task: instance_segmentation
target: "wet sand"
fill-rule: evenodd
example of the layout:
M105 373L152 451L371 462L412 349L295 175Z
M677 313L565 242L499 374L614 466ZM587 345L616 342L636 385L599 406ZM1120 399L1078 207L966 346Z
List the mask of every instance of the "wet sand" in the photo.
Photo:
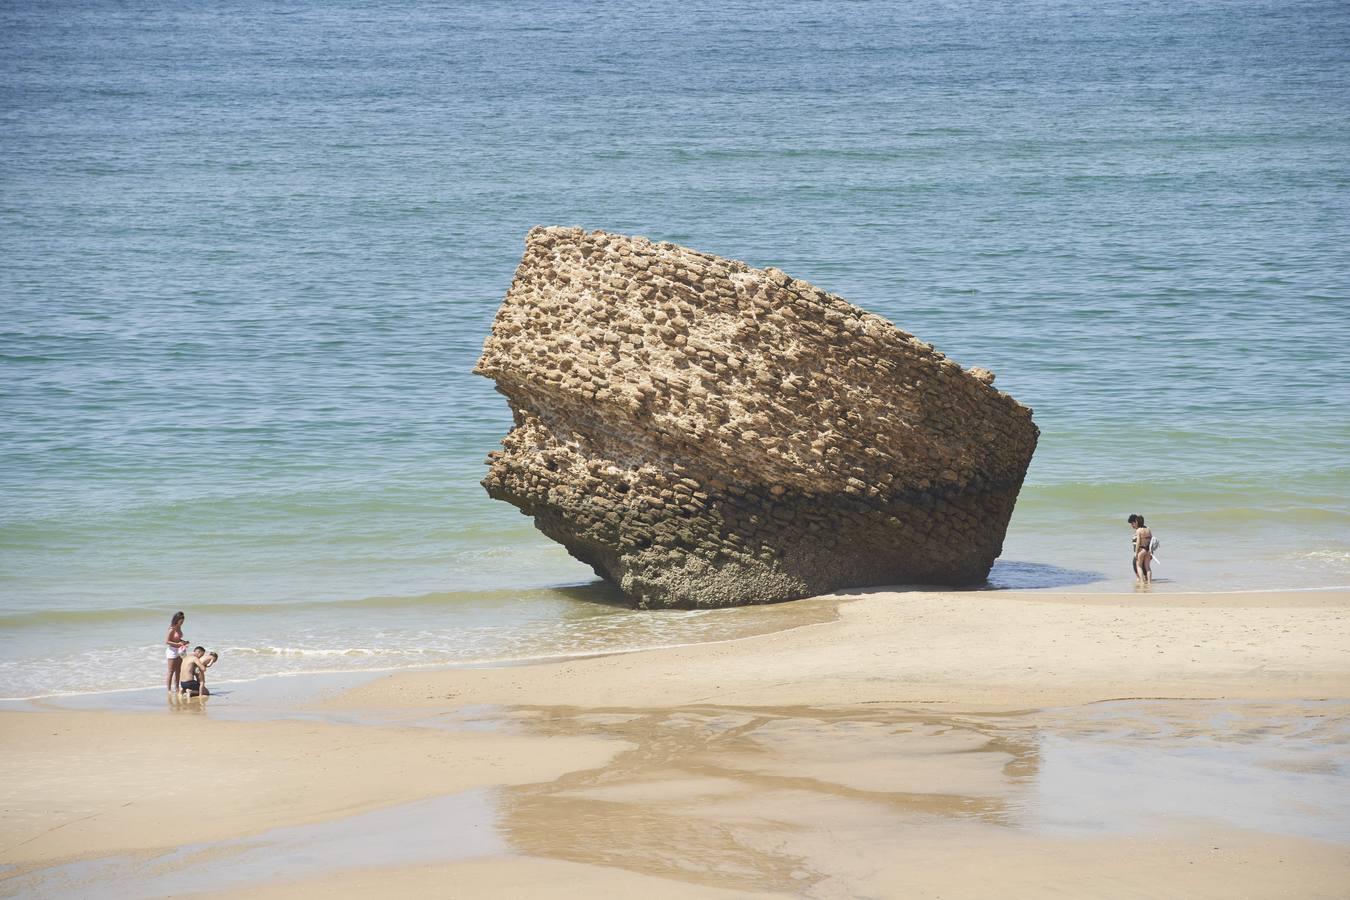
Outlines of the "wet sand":
M229 721L208 705L203 716L76 710L1 714L0 894L136 896L212 891L233 896L435 894L454 884L457 896L741 896L876 897L1089 896L1342 896L1350 877L1350 593L1144 596L874 593L840 604L838 621L733 642L522 667L408 673L372 680L274 721Z

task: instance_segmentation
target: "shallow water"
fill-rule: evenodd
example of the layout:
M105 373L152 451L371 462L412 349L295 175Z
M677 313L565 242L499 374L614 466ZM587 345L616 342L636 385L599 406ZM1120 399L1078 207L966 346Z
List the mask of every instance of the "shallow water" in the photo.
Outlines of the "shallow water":
M674 9L566 3L462 4L118 4L97 1L0 8L0 413L0 661L0 695L152 682L161 663L154 646L173 609L191 610L189 637L229 650L235 676L278 670L244 661L300 648L302 668L406 664L574 646L576 633L624 615L557 589L592 576L477 485L485 457L510 425L505 403L469 372L532 224L577 224L651 236L789 271L892 319L965 364L993 368L1000 386L1035 409L1042 435L993 585L1128 590L1126 514L1144 512L1161 537L1160 588L1191 590L1350 585L1350 374L1341 348L1350 343L1350 120L1350 8L1337 2L1025 3L1016 6L690 2ZM698 639L703 621L690 618L660 640Z
M549 590L485 592L398 598L376 598L375 602L301 603L194 612L186 635L208 634L221 659L207 675L213 690L237 685L249 698L272 692L267 680L280 676L327 672L370 673L404 668L519 663L735 639L834 619L838 599L823 598L773 606L706 611L635 611L620 603L617 591L600 583ZM107 691L132 691L165 682L163 650L147 642L144 634L158 630L157 617L142 611L100 625L95 635L81 616L0 632L0 699L91 695L95 700ZM43 655L58 659L56 666L42 663Z

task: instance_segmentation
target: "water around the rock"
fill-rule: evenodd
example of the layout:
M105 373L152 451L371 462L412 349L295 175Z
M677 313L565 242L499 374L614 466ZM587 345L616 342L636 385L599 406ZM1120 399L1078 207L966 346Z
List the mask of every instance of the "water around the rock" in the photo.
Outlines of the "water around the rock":
M1055 4L713 4L617 8L576 3L199 5L89 3L8 4L0 12L0 288L5 314L0 332L0 695L154 684L160 678L157 645L173 609L188 610L187 636L224 650L220 678L676 641L717 631L706 616L634 618L619 606L589 603L591 574L477 485L511 416L488 382L469 374L532 225L558 222L644 235L787 271L888 318L964 364L998 372L998 386L1033 408L1043 433L991 584L1129 589L1127 514L1141 511L1162 538L1158 589L1309 587L1350 584L1350 506L1347 489L1350 204L1347 191L1350 8L1338 3L1235 2Z

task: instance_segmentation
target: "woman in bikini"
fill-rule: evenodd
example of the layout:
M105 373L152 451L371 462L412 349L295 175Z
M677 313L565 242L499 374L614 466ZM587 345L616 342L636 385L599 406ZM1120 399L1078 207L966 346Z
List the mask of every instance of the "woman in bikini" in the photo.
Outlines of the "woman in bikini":
M166 687L168 691L173 692L178 691L182 664L182 655L190 643L182 637L182 625L185 619L185 614L180 610L173 615L165 642L167 666Z
M1146 585L1152 583L1151 568L1152 555L1151 551L1152 533L1145 523L1144 517L1134 514L1129 517L1128 522L1134 530L1132 542L1135 572L1138 583Z

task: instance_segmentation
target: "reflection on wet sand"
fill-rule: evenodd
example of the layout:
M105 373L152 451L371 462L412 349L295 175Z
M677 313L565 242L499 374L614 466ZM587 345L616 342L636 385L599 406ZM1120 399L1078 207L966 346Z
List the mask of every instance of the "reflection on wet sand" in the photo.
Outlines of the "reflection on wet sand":
M1163 830L1204 821L1220 826L1350 843L1350 792L1346 792L1350 721L1346 704L1301 704L1120 702L1068 709L995 715L948 716L892 708L607 710L600 714L564 709L520 709L513 717L528 733L604 735L636 745L605 768L570 774L553 783L505 789L500 824L509 843L523 854L607 866L716 887L830 894L855 890L901 845L942 833L957 841L1001 834L1084 835Z
M0 895L132 897L180 891L182 885L208 885L231 896L371 896L390 877L402 878L408 895L437 895L473 870L483 885L498 886L530 858L518 887L528 896L587 896L540 873L566 872L621 897L664 884L681 897L694 887L809 897L1155 896L1163 884L1179 895L1341 897L1350 869L1350 703L1346 702L1116 701L1062 709L963 715L868 704L840 708L688 706L667 709L467 706L398 723L344 711L375 737L435 762L424 778L484 761L493 769L508 762L498 741L513 742L518 760L552 760L535 783L512 785L490 773L474 789L165 851L81 858L0 873ZM592 738L587 756L559 766L578 737ZM486 887L468 896L505 896Z
M165 692L169 711L175 713L204 714L207 710L207 705L210 699L210 695L191 696L177 691Z
M511 843L522 853L623 868L715 886L757 890L798 890L827 876L819 857L839 857L838 845L811 852L806 847L828 836L883 837L927 817L970 817L998 824L1009 821L1008 797L1038 768L1035 730L1011 715L968 720L880 709L874 711L805 709L743 710L702 707L660 711L610 710L603 717L565 710L537 711L523 721L554 734L603 734L637 745L604 769L573 773L551 784L508 789L501 821Z

